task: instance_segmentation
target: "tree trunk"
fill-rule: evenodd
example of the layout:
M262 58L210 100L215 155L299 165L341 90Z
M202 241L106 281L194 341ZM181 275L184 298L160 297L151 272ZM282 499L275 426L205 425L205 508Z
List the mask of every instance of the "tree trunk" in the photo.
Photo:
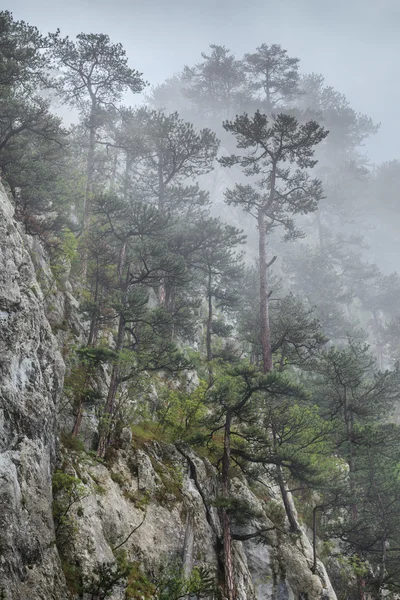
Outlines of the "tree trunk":
M269 116L271 115L272 107L271 95L270 88L270 81L269 70L267 70L265 74L264 86L264 90L266 95L266 102L267 112Z
M86 182L83 203L83 233L86 233L89 227L91 212L91 200L93 189L94 167L95 140L97 127L96 122L96 112L97 108L96 101L92 99L91 111L89 121L89 144L86 168ZM87 271L88 253L86 248L84 246L82 254L82 268L81 272L83 279L86 279Z
M158 166L158 207L161 213L163 213L165 206L164 207L165 201L165 187L163 170L162 153L160 149L158 159L159 159Z
M128 152L127 154L126 152L125 168L123 184L123 196L124 200L127 200L129 188L130 186L129 175L132 165L132 159Z
M263 372L267 373L272 370L272 358L271 341L269 319L269 299L268 294L267 271L266 242L266 230L264 210L258 208L259 251L259 268L260 290L260 331L263 359Z
M266 232L265 215L263 210L259 207L258 212L259 248L259 268L260 290L260 327L263 361L263 372L267 373L271 371L273 367L270 329L269 318L269 300L267 274L268 269L266 252ZM294 515L285 485L281 468L278 464L277 469L277 478L285 509L289 522L291 531L295 532L299 532L298 524ZM272 433L275 441L275 433L272 426Z
M212 277L210 271L208 274L207 296L208 304L208 311L206 329L206 342L207 360L209 363L212 359L211 341L212 331L212 319L213 315L212 298L212 291L211 287L212 283Z
M104 422L101 426L97 451L97 456L103 458L110 440L111 428L111 422L113 415L116 396L118 390L119 382L120 370L118 352L122 351L126 323L123 315L120 315L119 320L116 348L115 348L117 355L116 361L113 366L110 381L107 398L104 408L103 415Z
M319 207L318 207L316 213L315 211L315 215L316 217L318 230L319 244L321 250L324 246L324 238L321 220L321 212Z
M227 600L236 600L236 593L234 575L232 542L230 516L227 510L223 507L222 512L223 544L224 554L224 568L226 592ZM224 432L224 448L222 460L222 490L224 498L228 501L230 492L230 481L229 477L231 449L230 448L230 441L232 414L231 409L227 409Z
M345 388L344 393L344 415L346 431L347 451L347 458L349 469L349 476L350 490L352 498L351 511L352 519L355 523L358 519L358 508L356 500L356 486L355 477L356 469L354 451L353 445L354 441L354 435L353 431L354 427L354 418L353 413L349 409L347 395L347 391Z
M96 276L94 296L94 303L96 306L95 312L92 315L90 325L89 335L87 345L89 346L93 346L95 342L97 335L99 315L99 311L97 306L99 299L99 267L98 260L97 258L96 272Z
M73 437L77 437L79 433L83 417L83 407L84 401L91 377L91 373L86 372L82 390L79 397L78 410L71 435ZM92 315L90 325L87 347L94 347L97 335L98 323L98 313L96 309L96 313ZM95 284L94 301L96 303L98 302L99 292L99 275L98 262L97 260L96 280Z
M317 528L317 520L316 518L318 507L314 507L313 510L313 539L312 543L313 547L313 562L312 569L311 569L314 574L316 574L317 568L317 557L316 550Z
M124 308L126 304L129 284L130 270L128 267L123 285L122 296L122 309L119 317L117 337L115 349L117 356L112 369L108 393L103 413L104 422L100 429L99 441L97 451L97 456L104 457L108 445L110 440L111 428L111 422L114 412L114 406L119 384L120 375L119 354L123 348L126 323L124 313ZM120 252L118 268L118 273L122 278L123 264L125 261L125 245Z
M286 514L288 519L291 532L295 533L299 533L300 531L297 521L293 512L292 506L288 494L283 477L282 470L280 464L277 467L277 478Z
M159 159L158 166L158 208L160 213L164 214L164 208L165 186L163 174L162 149L159 149L159 153L158 158ZM167 300L167 283L164 277L162 277L160 282L159 297L159 301L162 306L166 306Z
M89 142L86 171L86 182L84 196L83 213L84 211L83 224L83 230L86 231L89 224L91 212L91 197L93 190L94 164L95 140L97 128L96 119L97 106L95 101L92 101L91 111L89 119Z
M115 186L117 172L118 158L118 154L117 151L112 159L112 166L110 178L109 188L112 192L114 190Z
M318 505L313 508L313 545L313 565L311 569L311 570L315 575L317 571L317 554L316 550L317 538L317 514L318 510L323 511L326 505Z
M344 414L346 429L346 435L348 459L350 490L352 499L351 504L351 518L354 523L358 522L358 507L356 495L357 491L355 478L356 474L356 465L353 446L354 442L354 416L348 405L347 391L345 387L344 394ZM365 579L360 573L357 577L358 594L359 600L365 600L366 596L365 591ZM355 547L355 553L361 562L363 559L361 549L357 544Z
M289 499L288 491L286 489L281 466L277 464L276 468L277 474L277 479L283 502L286 514L288 519L291 532L295 533L299 533L300 531L296 518L293 511L291 503ZM277 447L276 433L272 422L271 428L274 447Z
M375 331L377 352L378 356L378 363L379 369L383 370L384 366L383 350L381 337L379 319L377 311L374 308L371 312L373 317L374 327Z

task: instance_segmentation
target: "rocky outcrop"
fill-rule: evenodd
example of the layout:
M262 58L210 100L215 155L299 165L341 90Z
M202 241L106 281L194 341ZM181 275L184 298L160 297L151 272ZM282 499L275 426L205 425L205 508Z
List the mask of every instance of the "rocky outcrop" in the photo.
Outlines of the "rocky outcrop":
M202 459L186 446L177 448L170 444L150 442L139 448L129 446L116 452L111 465L106 466L82 453L69 454L69 468L86 483L82 501L70 511L74 521L74 539L66 553L68 563L78 565L82 575L91 573L97 565L115 561L115 549L123 549L129 561L141 563L149 573L154 572L170 559L179 558L188 572L196 565L216 574L221 568L221 528L216 502L218 491L217 473L207 459ZM256 539L234 542L235 575L239 600L337 600L323 565L319 562L316 576L311 572L312 560L312 549L305 533L294 537L280 527L274 527L274 521L282 519L282 503L272 490L267 499L250 490L244 479L233 479L231 492L247 504L256 517L237 531L244 535L263 529L269 529L267 538L262 544ZM123 587L116 586L111 600L124 600Z
M57 404L62 386L64 366L44 310L43 296L28 249L28 241L13 219L13 209L2 187L0 187L0 532L0 589L4 590L6 600L53 599L61 600L65 595L65 586L56 548L52 512L51 476L55 455L55 427Z
M136 440L127 427L121 434L120 447L106 464L87 452L64 448L62 457L56 461L56 433L58 429L58 403L63 383L64 365L58 348L67 346L70 334L78 338L82 334L70 283L64 280L64 291L53 289L52 275L46 256L38 241L26 236L13 218L13 207L0 187L0 589L7 600L68 600L78 597L76 591L82 582L102 565L115 563L117 552L123 550L128 561L151 573L173 557L180 558L186 575L196 566L203 566L221 578L221 525L217 506L218 480L216 471L208 460L200 457L187 446ZM243 477L232 481L232 495L246 501L254 516L244 525L235 525L239 538L234 543L235 574L239 600L336 600L322 563L318 563L318 574L311 573L312 551L306 535L291 536L280 522L284 516L280 496L271 489L251 489ZM56 463L60 473L59 500L67 503L62 523L58 522L57 548L52 507L52 476ZM112 600L125 600L125 587L123 581L113 589ZM268 534L261 545L251 534L258 529L268 530ZM70 432L71 414L65 421Z

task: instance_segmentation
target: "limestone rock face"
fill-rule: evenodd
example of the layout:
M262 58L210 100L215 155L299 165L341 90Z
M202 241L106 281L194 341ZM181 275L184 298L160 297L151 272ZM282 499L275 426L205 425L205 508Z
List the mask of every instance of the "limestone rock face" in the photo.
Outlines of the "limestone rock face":
M55 453L55 424L57 405L63 381L64 365L45 313L43 297L27 247L28 241L13 219L13 208L0 185L0 532L0 588L4 589L7 600L52 599L62 600L66 597L63 577L54 543L54 529L52 515L51 479Z
M189 574L194 566L205 567L216 574L221 568L221 525L215 503L218 492L218 474L208 461L197 456L189 447L154 442L145 444L140 448L121 449L117 452L111 465L107 466L98 462L70 455L71 465L85 482L87 492L79 507L71 510L76 524L73 544L69 550L68 562L79 565L84 575L94 571L97 565L114 561L113 549L123 548L129 561L141 563L148 572L154 572L170 559L178 558L182 561L185 572ZM318 563L318 574L312 574L312 548L304 532L295 538L281 530L277 532L269 515L268 503L277 507L281 501L278 496L265 502L250 490L245 480L235 478L232 483L232 495L244 500L257 517L242 528L235 526L235 531L243 535L266 528L270 529L267 544L261 544L254 539L233 542L237 600L337 600L322 563ZM123 586L116 586L110 599L124 600Z
M116 550L125 550L126 558L152 573L170 558L179 557L188 576L194 566L203 566L222 577L222 529L216 501L220 493L217 472L208 460L200 457L187 445L136 441L128 427L122 431L119 450L114 449L113 459L106 463L87 453L63 449L63 461L58 462L65 472L81 481L82 498L71 506L68 515L69 529L64 539L58 533L58 547L68 581L67 585L56 544L52 508L52 476L55 466L58 403L63 383L64 365L57 346L66 347L70 331L78 340L83 329L73 309L76 305L69 282L65 280L63 291L57 290L50 296L51 273L46 256L38 241L26 236L13 218L13 208L0 185L0 590L7 600L77 600L71 581L75 576L88 577L102 565L116 561ZM243 477L232 480L232 495L247 503L255 517L244 525L235 525L235 531L242 539L233 541L235 572L238 600L337 600L323 566L320 562L316 576L311 571L312 557L311 546L304 532L295 538L286 532L285 525L275 528L274 520L284 510L278 493L252 490ZM125 582L121 580L110 595L111 600L125 600ZM251 534L258 529L269 530L265 544L256 543ZM63 429L71 431L70 414ZM191 384L197 385L197 375L193 373ZM90 600L91 594L84 594L84 600Z

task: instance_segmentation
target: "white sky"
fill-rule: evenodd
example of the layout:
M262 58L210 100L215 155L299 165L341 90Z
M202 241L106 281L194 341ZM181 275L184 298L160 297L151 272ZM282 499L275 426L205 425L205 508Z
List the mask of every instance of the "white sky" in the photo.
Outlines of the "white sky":
M327 83L346 95L355 110L366 113L382 125L380 131L367 146L368 154L375 163L400 157L400 88L399 73L400 39L400 0L197 0L38 0L11 0L5 8L12 11L16 19L22 19L37 27L44 33L60 28L63 35L73 36L80 32L107 33L114 42L121 42L127 51L131 66L142 72L150 84L156 84L182 69L183 65L198 62L202 51L206 51L210 43L225 45L240 57L245 52L251 52L261 43L278 43L287 49L290 55L301 59L301 71L322 73Z

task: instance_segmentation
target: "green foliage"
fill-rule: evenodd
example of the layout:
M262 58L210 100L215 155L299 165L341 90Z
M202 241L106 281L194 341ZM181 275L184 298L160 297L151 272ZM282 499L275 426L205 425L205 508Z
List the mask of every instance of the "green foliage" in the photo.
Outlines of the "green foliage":
M117 472L111 471L111 479L121 487L124 487L126 481L122 474Z
M130 571L130 566L124 559L116 562L108 562L96 564L91 574L85 577L83 581L83 589L84 593L88 594L92 600L104 600L111 596L116 586L123 585Z
M235 497L218 497L212 504L216 507L225 510L231 517L235 524L241 526L248 525L251 520L259 518L263 516L259 511L256 511L246 499Z
M145 491L140 490L130 491L126 489L123 492L124 497L131 501L137 509L141 510L145 510L151 501L151 497L149 492L145 490Z
M133 562L130 568L127 579L127 587L125 593L126 600L154 600L154 596L156 589L155 585L146 576L140 563L136 562Z
M53 84L48 70L53 61L48 50L49 38L41 35L37 28L29 25L23 21L15 21L9 11L0 11L0 101L2 108L0 119L0 166L3 178L10 188L16 206L15 217L23 222L27 232L37 236L49 247L59 246L54 234L60 232L68 219L54 194L54 190L65 169L66 161L67 131L62 127L61 120L50 112L50 101L43 97L43 91L49 89Z
M211 44L209 53L202 52L203 61L191 67L185 66L183 72L181 85L184 84L183 93L193 104L201 115L211 118L213 125L219 125L221 119L230 116L242 108L243 99L250 97L245 85L246 80L243 67L240 61L236 59L229 49L224 46Z
M71 594L81 594L83 589L83 578L82 569L79 565L71 564L64 556L61 561L61 565L63 573L65 577L68 589Z
M321 559L324 560L328 558L333 554L335 547L335 543L331 540L326 540L322 542L320 552Z
M368 572L369 566L367 562L360 559L360 557L355 554L348 556L348 557L341 555L337 558L338 562L346 573L349 568L353 574L357 577L364 577Z
M70 450L76 452L84 452L84 445L82 441L68 433L62 432L60 435L60 441L62 445L65 449Z
M268 517L274 524L278 529L284 529L285 525L285 521L286 517L285 510L282 504L270 498L265 501L265 510Z
M177 560L169 560L160 568L155 579L155 589L154 600L179 600L187 596L191 596L198 600L217 593L214 576L205 568L195 567L192 571L189 577L185 576L181 563Z
M292 58L287 55L287 51L277 44L268 45L264 43L257 47L255 53L251 53L245 54L244 61L244 68L249 80L249 85L251 89L257 93L261 92L261 101L265 106L268 111L277 110L279 106L288 102L300 94L301 94L299 87L300 77L298 71L300 61L296 58Z
M72 523L70 515L70 511L73 506L81 502L81 500L89 495L86 487L79 478L62 470L55 470L52 481L53 497L53 516L56 527L56 532L61 528L68 528Z
M158 424L153 421L142 421L138 424L132 424L131 429L133 438L132 441L134 447L143 445L154 440L159 440L163 437L159 434L161 433Z
M91 99L90 92L96 97L96 106L115 103L120 99L124 91L128 89L135 93L141 91L145 85L140 73L129 67L127 63L126 53L121 44L112 44L108 36L104 34L82 34L77 35L76 43L68 38L61 39L58 35L52 35L52 50L60 68L59 77L59 87L67 102L77 107L81 110L85 110L87 100Z
M99 346L95 347L89 346L87 347L81 347L76 350L76 353L79 358L82 365L89 369L96 368L103 364L111 361L115 359L117 355L114 351L109 348L105 346Z
M343 579L363 579L366 591L377 598L400 588L399 430L388 422L400 396L399 369L385 370L399 358L399 275L383 273L365 258L368 249L360 234L360 212L366 212L370 223L377 221L372 205L392 213L397 201L399 166L395 161L370 170L357 146L378 129L367 116L356 113L342 94L325 85L322 75L299 76L299 61L277 44L262 44L239 60L224 46L212 45L201 61L154 92L168 110L119 106L126 89L139 93L145 84L140 73L130 67L124 49L103 34L79 34L74 41L57 33L43 37L36 28L0 11L0 169L15 206L15 214L29 234L40 237L49 252L53 281L41 281L46 301L56 285L62 290L67 277L79 296L81 316L88 335L76 348L66 339L67 374L63 393L76 417L73 435L61 434L62 449L75 458L89 460L77 435L81 421L91 410L99 422L99 456L106 455L112 478L138 509L150 503L150 494L130 491L112 465L118 455L121 428L132 425L134 449L156 441L197 443L199 452L219 467L225 495L216 504L239 524L254 518L249 508L229 495L230 480L238 473L259 484L267 480L295 490L299 513L309 525L317 507L319 535L324 539L321 555L329 553L329 535L340 541ZM53 480L54 518L63 567L71 593L106 599L117 586L125 586L127 599L170 600L188 596L201 598L212 585L200 568L186 578L179 562L166 562L156 576L125 556L112 563L98 564L88 577L66 559L67 549L83 511L82 500L88 493L105 493L99 482L90 489L76 460L73 469L56 470ZM271 257L282 255L281 283L268 271L268 283L261 295L269 304L273 372L261 374L264 346L260 332L260 275L258 266L244 271L240 248L246 239L242 231L211 216L208 192L200 188L198 177L211 172L218 147L217 136L209 125L223 137L229 155L219 160L226 167L240 166L250 185L240 180L226 195L229 219L237 220L232 211L241 207L243 226L255 215L259 232L267 234ZM168 507L182 500L182 472L175 464L153 464L162 482L154 498ZM66 132L48 100L50 88L59 92L61 101L77 107L82 122ZM286 529L283 505L265 496L265 510L278 529ZM196 389L187 389L184 372L194 367L201 380ZM278 226L295 245L290 253L274 232ZM315 212L315 220L303 218L304 232L297 229L296 216ZM54 330L67 331L72 320L67 313ZM169 92L183 90L178 113ZM312 179L317 144L322 166ZM368 349L358 321L368 330L372 346ZM311 245L295 242L312 230ZM31 296L42 297L35 285L30 286ZM239 152L231 155L234 138ZM250 238L248 257L255 250ZM77 222L85 225L77 235Z
M89 595L94 600L105 600L119 587L124 589L126 600L179 600L187 596L193 597L199 600L217 592L213 575L205 568L195 567L189 576L185 576L181 562L177 560L166 560L155 572L151 577L146 574L141 563L137 561L129 561L125 551L117 552L116 561L96 564L91 573L81 579L82 583L80 587L81 591Z
M159 397L160 403L157 412L158 419L162 430L164 434L168 434L172 441L181 440L186 440L196 433L207 412L206 399L206 395L209 386L206 381L200 381L199 385L191 392L186 392L180 389L171 390L167 389L163 390Z
M142 187L145 194L162 212L167 211L174 215L178 212L197 205L203 206L204 202L204 196L197 187L186 186L188 179L209 172L212 168L218 145L215 133L206 128L197 132L192 124L182 120L177 112L167 114L161 110L151 110L146 107L138 109L135 115L134 128L142 133L141 140L143 147L141 154L143 166L136 172L135 183Z
M58 249L54 254L51 263L51 270L56 283L59 284L68 272L71 266L77 258L77 251L78 245L76 236L68 227L64 227L60 235L60 245Z
M156 501L168 508L175 502L182 502L183 498L182 491L183 479L183 475L181 467L173 463L164 462L162 465L159 462L152 460L153 467L155 471L159 476L162 482L161 486L157 488L154 494Z

